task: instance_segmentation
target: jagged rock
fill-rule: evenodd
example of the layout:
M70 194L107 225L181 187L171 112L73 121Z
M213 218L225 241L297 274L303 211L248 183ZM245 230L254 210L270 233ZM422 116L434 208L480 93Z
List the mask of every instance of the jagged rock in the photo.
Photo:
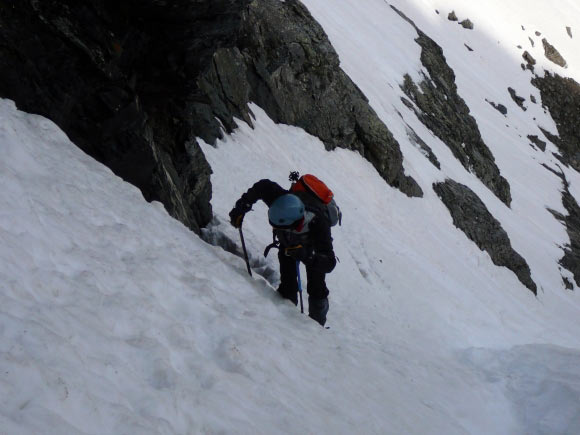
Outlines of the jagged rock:
M508 109L502 104L498 104L495 106L499 112L507 116Z
M108 166L119 176L139 187L147 200L160 200L171 214L196 231L211 219L209 167L196 141L188 101L191 94L185 77L189 74L187 62L183 61L187 48L183 40L196 18L198 11L182 2L171 8L161 7L153 0L115 4L105 0L75 4L62 0L8 0L3 3L0 22L0 96L14 100L20 109L45 116L59 125L76 144L89 154ZM219 11L228 7L227 2L217 2L214 7Z
M528 37L529 40L532 47L532 48L535 47L535 43L533 39L530 37Z
M510 184L501 175L492 153L482 139L476 121L472 116L464 100L458 95L454 72L447 63L441 47L420 30L414 23L395 7L391 6L400 16L411 24L417 31L419 37L415 40L421 47L421 62L429 73L419 85L415 84L409 75L405 76L402 90L414 104L412 109L420 120L425 125L450 148L454 155L468 171L472 172L501 200L509 206L511 202Z
M527 68L531 70L532 72L534 71L534 67L536 64L536 60L531 55L528 51L524 51L523 55L522 56L524 60L525 60L527 64Z
M449 210L455 226L465 233L467 237L471 240L482 250L489 254L494 264L506 267L515 273L519 280L536 295L537 287L531 277L531 273L526 260L512 248L509 237L501 225L491 214L477 195L470 188L448 178L445 182L436 183L432 186L434 190Z
M569 35L570 38L573 38L572 31L571 27L567 26L566 25L566 30L568 35Z
M562 67L567 67L567 63L561 55L556 48L549 43L546 38L543 38L542 41L544 48L544 53L547 59L556 64Z
M486 100L489 104L497 110L504 115L507 115L508 111L508 109L502 104L497 104L493 102Z
M466 19L458 23L463 27L467 29L472 30L474 29L474 25L472 21L468 19Z
M530 95L530 101L535 104L537 104L537 100L535 96L534 95Z
M210 66L202 73L197 82L199 88L209 99L213 114L219 118L224 126L228 134L238 127L234 120L234 116L242 119L251 126L252 122L249 112L248 103L251 89L249 83L243 79L247 74L246 60L237 47L231 48L219 48L214 52Z
M451 21L458 21L458 18L454 10L448 14L448 20Z
M535 31L535 35L539 37L540 35L541 37L541 32L537 31Z
M546 142L541 140L537 135L528 135L527 138L540 149L544 152L546 149L547 144Z
M465 44L464 44L467 49L471 52L475 51L469 46L470 45Z
M564 256L560 261L560 265L570 271L573 275L577 286L580 287L580 207L571 193L569 189L569 183L563 172L559 173L549 168L548 168L562 179L564 189L562 192L562 202L569 215L565 216L555 210L549 209L552 214L566 226L567 232L570 238L570 244L563 247L564 251Z
M556 123L558 130L559 137L555 136L544 130L542 130L546 137L557 146L561 154L561 159L563 163L572 167L576 170L580 172L580 124L578 120L580 116L580 85L572 79L550 74L547 71L543 77L536 77L532 80L532 84L538 88L541 94L542 104L549 109L550 114Z
M512 88L508 86L508 91L513 101L520 107L525 111L528 109L522 104L526 101L525 98L518 96L516 91Z

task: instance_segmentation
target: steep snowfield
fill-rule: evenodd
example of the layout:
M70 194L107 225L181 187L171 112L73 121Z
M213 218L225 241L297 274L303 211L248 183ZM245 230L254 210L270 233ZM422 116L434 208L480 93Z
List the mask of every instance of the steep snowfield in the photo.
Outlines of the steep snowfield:
M416 25L441 46L449 64L455 72L459 95L465 100L478 123L483 139L492 152L503 176L510 182L513 200L511 210L490 194L475 176L466 172L444 144L430 133L402 103L400 86L405 72L417 79L420 48L414 41L417 35L414 29L394 12L384 0L371 0L368 7L361 11L356 0L341 2L341 6L330 10L322 1L308 0L304 2L325 29L341 58L341 66L369 98L371 105L385 122L402 146L407 170L421 185L424 190L431 190L431 182L448 177L465 184L475 191L508 233L515 249L524 255L532 270L532 277L544 291L561 287L561 277L554 260L562 256L560 246L570 241L564 229L548 211L547 207L564 212L559 194L562 188L561 180L545 169L543 163L556 169L562 165L551 155L557 149L549 143L545 153L535 151L530 145L527 135L543 136L537 125L557 134L554 122L539 104L532 104L528 95L533 95L541 102L539 91L530 84L531 74L520 69L522 51L516 47L521 44L539 61L536 70L541 76L542 67L579 79L575 74L580 63L580 50L571 48L573 41L566 33L566 21L562 19L559 29L555 23L563 13L577 11L578 7L560 7L538 12L539 6L529 7L528 2L510 2L513 8L505 8L504 2L492 1L473 5L464 12L463 3L450 1L390 2L414 21ZM405 120L432 149L442 163L441 172L425 164L425 158L409 142L404 126L398 113L404 114ZM534 30L552 29L552 34L544 34L562 53L570 65L565 71L544 58L542 45ZM454 9L461 20L469 17L475 24L474 30L468 30L447 19L447 13ZM510 86L527 99L525 112L512 101L507 90ZM576 190L580 185L580 174L562 168ZM485 100L507 105L509 115L505 118ZM346 17L363 15L361 25L354 28ZM399 60L402 54L416 62L418 66ZM528 36L536 38L535 49L531 49ZM503 27L490 27L489 23L501 23L506 21ZM475 50L471 53L464 47L465 42ZM412 34L402 41L400 34ZM397 38L394 44L391 34Z
M262 259L263 247L271 241L264 204L257 204L243 225L255 275L249 278L242 259L207 244L167 215L160 203L147 204L138 191L80 152L51 121L17 111L10 101L0 100L0 411L0 434L111 434L262 433L571 434L580 432L580 293L564 290L557 262L568 239L564 228L544 209L548 206L565 213L559 195L561 182L540 164L556 165L549 152L539 154L526 143L535 117L542 126L555 132L555 126L537 105L524 112L509 100L507 85L539 97L520 68L516 48L533 30L543 31L569 62L566 74L573 76L579 63L559 16L580 17L570 1L534 17L522 3L502 15L502 1L488 2L486 12L451 1L393 2L441 46L456 74L460 95L467 101L501 170L512 186L513 204L509 210L455 160L446 146L428 132L400 102L402 74L420 77L419 48L413 41L417 33L382 0L342 1L329 8L327 1L304 1L324 27L340 55L343 66L402 145L406 171L420 183L426 197L411 199L388 186L362 157L346 150L325 151L319 140L296 128L275 124L255 105L255 129L244 125L214 147L202 144L213 171L215 222L205 236L238 239L237 232L227 224L227 213L239 195L260 178L267 177L287 186L288 171L314 172L331 186L344 213L343 226L332 231L340 263L327 280L332 293L328 331L273 294L277 276L275 255ZM429 186L448 176L471 187L504 226L516 250L528 261L540 292L535 298L509 270L497 266L452 224L450 215ZM442 165L440 172L409 142L397 111L433 149ZM471 32L445 19L453 6L460 19L471 18L476 28ZM485 98L509 106L507 120L485 102ZM575 193L580 189L579 175L563 167Z

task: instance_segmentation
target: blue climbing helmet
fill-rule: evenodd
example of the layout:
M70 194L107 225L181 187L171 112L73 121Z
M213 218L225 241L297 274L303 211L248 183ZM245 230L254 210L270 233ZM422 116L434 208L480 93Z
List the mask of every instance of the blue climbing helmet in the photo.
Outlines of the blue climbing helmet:
M296 195L290 194L284 194L276 199L269 208L268 213L269 222L273 227L280 228L291 228L304 217L305 207L302 201Z

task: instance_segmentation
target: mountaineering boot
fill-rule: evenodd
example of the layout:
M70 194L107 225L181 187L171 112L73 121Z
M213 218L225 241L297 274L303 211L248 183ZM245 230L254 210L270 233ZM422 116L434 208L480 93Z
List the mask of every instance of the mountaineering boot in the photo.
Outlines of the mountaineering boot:
M326 316L328 312L329 308L329 303L327 298L319 299L314 299L309 297L308 301L309 305L309 316L323 326L325 325L326 320Z
M281 297L288 299L294 303L294 305L298 305L298 292L297 288L291 288L290 286L286 286L282 284L280 284L277 290Z

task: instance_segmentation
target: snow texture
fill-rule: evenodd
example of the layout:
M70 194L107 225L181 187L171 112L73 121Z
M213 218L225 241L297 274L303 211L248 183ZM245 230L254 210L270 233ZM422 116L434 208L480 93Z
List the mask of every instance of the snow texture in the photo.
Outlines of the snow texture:
M457 78L457 84L513 193L512 209L506 207L453 157L448 148L429 132L400 100L404 73L418 79L421 68L415 30L382 0L328 2L305 0L306 5L323 26L340 56L342 65L401 144L406 171L422 185L425 198L409 198L387 185L363 157L341 148L327 153L320 141L297 128L273 123L259 107L253 106L254 129L240 121L240 128L213 147L201 144L212 167L214 221L205 238L239 244L237 231L227 223L227 214L236 199L259 178L269 178L287 187L290 170L315 173L331 187L344 214L343 225L332 230L339 264L327 281L331 291L328 331L275 294L276 256L260 257L271 238L264 204L257 204L243 223L252 264L262 273L250 277L241 258L204 242L168 215L160 203L146 203L139 191L81 152L51 121L18 111L10 100L0 101L0 434L190 434L205 433L580 434L580 291L565 291L561 277L572 277L557 264L568 238L565 230L545 207L566 213L560 200L561 180L541 165L556 166L550 142L545 153L528 146L527 135L543 137L536 124L555 133L555 124L538 103L521 112L509 98L508 87L541 100L538 91L529 84L529 71L521 71L518 43L539 60L536 69L558 70L528 42L537 30L550 40L568 61L567 75L578 79L579 53L563 25L580 20L580 7L571 1L530 8L524 0L476 2L415 0L391 2L440 45ZM453 225L450 214L430 186L449 177L470 187L505 228L515 248L527 261L540 291L535 298L508 269L498 267ZM431 148L441 165L439 170L408 140L407 125ZM445 18L450 10L475 22L474 30L467 30ZM562 167L578 200L580 174ZM508 106L507 118L495 110L485 99Z

